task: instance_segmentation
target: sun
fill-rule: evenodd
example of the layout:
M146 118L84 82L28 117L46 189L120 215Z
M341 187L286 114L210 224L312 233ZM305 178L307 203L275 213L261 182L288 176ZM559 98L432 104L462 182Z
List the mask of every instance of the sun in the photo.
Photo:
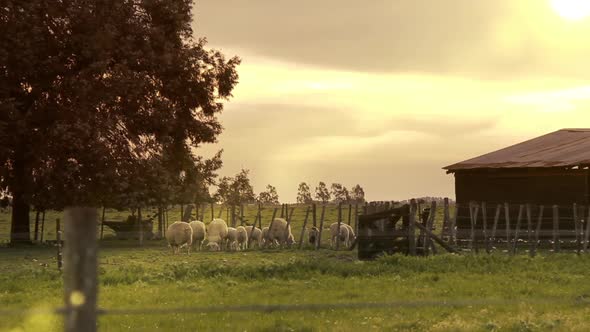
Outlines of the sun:
M567 20L574 21L578 21L590 16L590 0L550 0L552 8L562 17Z

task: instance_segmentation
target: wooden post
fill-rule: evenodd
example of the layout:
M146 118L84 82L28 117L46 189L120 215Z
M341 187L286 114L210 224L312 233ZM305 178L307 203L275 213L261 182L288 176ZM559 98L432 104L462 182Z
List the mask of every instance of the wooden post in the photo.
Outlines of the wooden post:
M338 223L337 227L336 246L336 250L339 250L340 244L340 234L342 219L342 204L340 201L338 204L338 216L337 223Z
M453 217L451 220L451 243L455 245L457 244L457 231L456 224L458 216L460 205L456 201L455 205L454 214L453 212Z
M62 234L61 229L60 220L58 217L56 220L56 232L57 252L57 256L56 258L58 271L62 272L62 264L63 260L62 253Z
M299 241L299 249L302 249L304 238L306 227L308 220L309 215L311 210L311 206L307 206L305 218L303 224Z
M143 225L142 220L141 207L138 207L138 214L137 218L138 226L138 230L139 246L143 246Z
M432 231L433 226L435 218L436 210L436 201L432 201L426 225L426 228L430 231ZM424 249L425 255L429 255L429 250L431 245L433 246L435 244L431 244L431 240L430 234L429 232L425 232L424 243Z
M161 205L158 205L158 235L160 239L163 238L163 218L164 220L163 213L164 213L163 209ZM102 229L102 225L101 224L101 229ZM101 231L102 234L102 230ZM101 237L102 239L102 236Z
M165 218L164 223L165 221L164 227L165 225L164 229L166 230L169 224L169 217L168 212L168 208L166 205L165 210Z
M478 253L478 248L476 234L476 230L477 220L479 212L479 205L477 204L476 203L472 210L471 217L471 243L470 245L472 252Z
M295 207L292 207L289 213L289 220L291 220L295 209Z
M485 250L489 255L490 251L489 240L487 228L487 209L486 202L482 202L481 204L482 212L482 230L484 241Z
M65 227L64 237L66 245L64 251L64 282L66 314L64 320L65 332L84 331L97 331L97 291L98 249L96 233L97 225L97 210L93 208L83 208L75 207L66 209L64 213Z
M559 242L560 241L559 236L559 209L558 205L553 205L553 249L554 253L560 251L560 247Z
M323 226L325 214L326 206L327 205L323 204L320 218L320 225L317 243L316 245L316 249L320 249L321 245L321 241L323 230Z
M520 204L522 205L519 205L519 210L517 218L513 243L512 252L513 256L517 251L518 240L521 222L521 220L523 215L524 205Z
M533 247L532 240L532 221L531 208L530 204L526 204L527 225L527 239L529 247L529 256L533 257L532 248Z
M351 226L352 210L352 204L349 203L348 210L348 225Z
M408 244L409 254L412 256L416 256L415 230L415 218L417 207L415 199L411 199L410 204L410 211L408 227L408 235L407 233L408 240Z
M510 228L510 218L509 207L509 203L505 203L504 208L505 212L506 230L506 235L505 233L506 239L507 253L510 253L511 248L511 244Z
M275 218L278 211L278 209L276 206L273 211L272 217L270 222L268 231L267 236L267 237L271 234L272 226L273 228ZM266 245L270 246L271 243L270 242ZM265 240L267 240L266 238Z
M532 256L533 255L534 257L536 254L537 247L539 243L539 237L541 228L542 220L543 222L544 207L542 204L539 208L539 212L535 233L535 237Z
M290 210L292 211L290 214L288 203L285 203L285 218L287 222L286 228L285 231L285 238L286 240L289 233L288 232L289 228L290 229L292 214L293 211L294 213L294 208Z
M37 208L36 213L34 231L34 241L37 242L39 238L39 226L40 212Z
M256 228L256 224L259 218L261 218L261 208L259 203L258 207L258 211L255 219L252 225L251 232L248 237L247 249L248 248L250 248L250 245L252 240L252 236ZM259 248L261 244L262 243L258 243Z
M240 225L243 226L244 224L244 206L242 202L240 205Z
M580 228L582 228L583 227L578 219L578 206L575 202L573 207L574 209L573 213L574 223L574 227L576 234L576 254L578 254L579 255L582 250L582 240L580 234Z
M493 226L492 229L491 240L492 238L495 243L496 241L496 235L497 227L499 219L502 209L502 205L500 204L498 204L496 208L496 209Z
M317 227L317 220L316 207L316 203L313 203L312 206L312 214L313 226L316 227Z
M442 227L441 236L442 238L449 237L450 239L450 226L450 219L449 204L449 200L446 196L443 201L443 223Z
M43 210L42 214L41 229L41 233L40 242L43 243L44 239L44 233L45 217L45 210Z
M441 239L425 227L419 223L415 223L416 228L417 227L429 235L435 241L442 247L446 250L451 253L457 253L457 250L451 246L447 244Z
M586 253L587 252L589 239L590 233L590 205L588 208L588 212L586 222L586 228L585 232L584 237L583 251Z
M354 216L354 228L355 234L358 234L358 203L355 203Z
M104 231L105 212L105 208L103 205L102 212L101 225L100 236L100 240L102 240L103 239Z
M212 202L210 203L211 217L212 221L215 217L214 212L214 204L216 203Z

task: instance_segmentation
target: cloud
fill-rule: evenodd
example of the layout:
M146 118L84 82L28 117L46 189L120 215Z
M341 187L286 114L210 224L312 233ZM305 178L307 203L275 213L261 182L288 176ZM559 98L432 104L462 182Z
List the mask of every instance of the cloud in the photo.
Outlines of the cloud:
M480 1L466 0L375 0L368 2L345 0L303 0L299 1L277 0L209 0L196 3L194 28L197 34L207 36L213 45L236 52L245 58L261 56L302 65L374 73L420 73L447 74L487 79L506 78L518 79L523 75L536 76L561 76L584 77L590 73L585 64L590 52L590 45L585 41L590 29L590 23L583 21L574 23L565 21L553 12L548 1L528 0L515 1L511 0Z

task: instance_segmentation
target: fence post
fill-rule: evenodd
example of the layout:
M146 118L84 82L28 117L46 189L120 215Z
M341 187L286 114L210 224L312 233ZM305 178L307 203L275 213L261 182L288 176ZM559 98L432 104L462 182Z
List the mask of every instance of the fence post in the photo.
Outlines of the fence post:
M269 227L267 234L267 239L264 240L266 240L270 240L270 236L272 228L274 224L274 222L278 209L276 206L273 211L272 217L270 222ZM270 241L268 241L268 244L266 245L270 246L271 245ZM262 231L262 228L261 229Z
M408 226L408 240L409 254L412 256L416 256L415 230L415 219L416 211L417 207L415 199L411 199L410 204L410 212Z
M588 212L586 222L586 230L584 235L584 239L583 250L585 253L587 252L589 239L590 233L590 205L588 208Z
M476 224L479 212L479 206L476 202L474 205L470 204L471 229L471 242L470 249L476 253L478 252L478 248L476 234Z
M38 242L39 236L39 226L40 212L37 208L36 210L36 213L34 231L34 241L37 242Z
M56 221L56 235L57 255L57 267L60 272L62 271L63 260L62 251L62 240L61 223L59 218L57 218Z
M517 218L517 220L515 228L514 240L512 250L512 254L515 255L517 251L518 238L519 236L521 221L523 213L524 207L524 205L520 204L519 206L519 210Z
M303 224L301 233L299 241L299 249L302 249L303 242L304 240L304 236L308 219L311 210L311 206L307 206L305 218Z
M482 227L484 242L485 249L488 254L490 253L489 244L489 239L487 229L487 209L486 202L482 202L481 204L482 212L482 223L483 223Z
M348 212L348 225L351 226L352 210L352 204L349 203Z
M576 254L578 254L579 255L582 250L582 240L580 234L580 230L583 226L582 225L578 219L578 206L575 202L573 207L574 209L573 214L574 222L574 226L576 234Z
M244 206L242 202L240 205L240 225L243 226L244 224Z
M97 272L98 266L96 229L97 225L97 210L93 208L85 208L75 207L64 210L65 229L64 238L66 243L64 253L65 260L64 273L64 283L66 312L64 323L66 332L83 331L97 331Z
M532 248L532 221L531 208L530 204L526 204L527 225L527 239L529 246L529 256L533 257Z
M321 245L321 241L323 230L323 226L325 214L326 206L324 203L322 206L322 208L320 220L320 225L317 243L316 245L316 249L320 249Z
M216 203L212 202L210 204L211 215L211 219L212 221L215 217L214 212L214 204Z
M258 211L255 219L252 225L251 231L248 237L247 249L248 248L250 248L250 245L252 240L252 236L256 228L256 224L261 216L260 203L259 203L258 207ZM261 247L261 243L258 243L258 247L260 248Z
M539 208L539 213L538 217L537 222L535 233L535 239L533 249L533 256L536 255L537 245L538 247L539 241L539 237L541 229L541 226L543 218L544 211L544 207L542 204Z
M509 254L511 250L511 244L510 237L511 239L510 232L510 218L509 207L509 203L506 202L504 206L505 213L506 229L506 235L505 233L506 239L507 253Z
M338 209L337 220L338 224L337 229L336 246L336 250L339 250L340 244L340 234L342 219L342 204L340 201L338 204Z
M455 202L455 208L451 222L451 243L455 245L456 247L457 243L457 229L456 225L460 206L458 202Z
M447 237L448 240L449 234L450 219L449 206L449 200L446 196L443 201L443 222L442 226L441 235L442 238Z
M559 234L559 209L558 205L553 205L553 249L554 253L558 252L560 251L560 247L559 242L560 241Z
M40 242L43 243L44 237L44 233L45 217L45 210L43 210L42 215L41 227Z
M436 211L437 206L436 201L432 201L427 222L426 227L431 233L435 219ZM433 244L429 232L426 232L425 237L424 246L425 254L428 255L430 251L430 247L432 244L433 250L433 254L436 254L436 249L434 246L434 242Z
M496 235L497 227L498 223L502 208L502 204L498 204L496 208L496 210L494 218L494 222L492 228L492 232L490 240L491 243L492 238L495 243L496 241Z

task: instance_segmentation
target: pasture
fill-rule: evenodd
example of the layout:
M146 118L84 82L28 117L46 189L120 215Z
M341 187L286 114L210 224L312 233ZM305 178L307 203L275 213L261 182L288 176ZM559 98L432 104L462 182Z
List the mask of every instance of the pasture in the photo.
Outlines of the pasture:
M585 331L590 323L590 286L587 282L590 257L585 255L544 253L532 259L524 254L512 257L501 253L489 255L457 255L445 254L428 257L387 256L372 262L357 261L355 251L275 249L234 252L197 252L173 256L163 241L146 241L143 247L137 247L137 240L101 240L99 276L99 307L107 309L167 309L183 307L205 307L278 304L339 304L396 302L401 306L379 309L357 308L350 309L259 312L182 313L111 315L99 316L99 327L104 331L211 330L236 331L462 331ZM60 307L63 302L63 286L61 275L56 269L55 248L45 245L0 249L0 296L1 310L24 310L21 314L0 316L0 331L61 331L62 322L60 316L27 314L26 310ZM295 209L293 231L298 239L305 210ZM110 211L107 219L125 218L127 213ZM335 210L326 212L326 225L336 220ZM263 225L269 221L272 211L267 210L263 220ZM59 216L53 212L47 221Z

